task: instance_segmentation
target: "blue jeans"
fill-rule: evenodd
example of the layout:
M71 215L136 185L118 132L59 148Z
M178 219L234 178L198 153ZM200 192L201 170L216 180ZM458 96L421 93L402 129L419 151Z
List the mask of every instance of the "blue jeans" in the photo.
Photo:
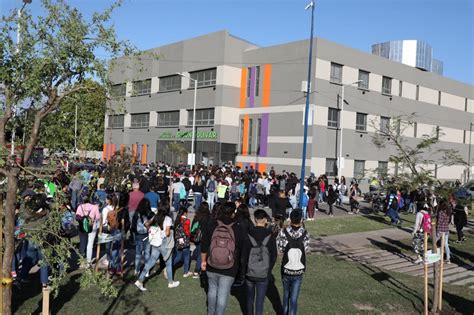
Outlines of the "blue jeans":
M199 208L202 201L202 194L198 192L195 192L194 195L194 201L195 201L194 205L194 209L197 210Z
M303 212L303 219L306 220L307 218L307 207L301 207L301 208Z
M295 276L282 275L283 291L283 313L290 315L297 315L297 302L302 282L303 275Z
M208 315L221 315L225 314L225 312L231 288L234 281L234 277L224 275L217 273L211 272L207 272L208 280Z
M155 265L161 256L165 257L168 251L169 250L164 247L163 245L158 247L152 246L151 247L151 253L150 257L146 262L143 271L140 273L138 281L143 282L145 279L146 275ZM165 261L166 267L166 271L169 284L173 282L172 267L172 260L170 256L166 262Z
M201 261L202 263L201 256L201 243L197 243L195 249L193 252L193 257L195 257L196 261L196 265L194 271L196 273L200 273L201 269Z
M249 200L249 205L251 208L255 208L257 204L257 199L254 197L250 197Z
M325 200L325 192L320 192L319 195L319 202L324 202Z
M268 278L263 281L253 282L255 281L246 280L247 294L247 315L262 315L263 313L264 302L267 290L268 284ZM254 311L254 303L255 305L255 314Z
M148 234L135 234L136 249L135 256L135 270L138 274L141 270L142 264L141 260L144 255L144 262L148 261L150 256L150 244L148 240Z
M207 203L208 201L210 211L212 212L215 202L216 194L215 192L209 192L208 190Z
M450 260L450 256L449 239L449 232L440 232L438 234L438 240L441 240L441 237L443 233L445 234L445 242L444 246L446 255L446 259L449 260ZM442 256L441 259L444 259Z
M387 215L389 216L391 220L391 224L396 224L400 221L401 222L400 218L399 217L398 211L392 208L389 208L388 212L387 210Z
M177 212L179 211L180 199L180 194L178 193L174 193L173 196L173 203L174 211Z
M29 272L32 267L40 262L43 258L42 252L38 249L34 243L30 241L26 241L24 245L26 247L25 256L23 257L22 264L19 277L21 279L27 279L29 275ZM42 265L40 268L40 280L43 285L47 285L48 281L48 266Z
M183 260L184 262L183 261L184 274L188 273L189 271L191 254L190 251L190 247L187 247L180 250L176 248L175 255L173 261L173 268Z
M120 254L122 238L123 236L121 231L119 230L115 230L110 233L114 239L112 242L110 242L106 243L106 247L107 259L109 262L109 269L114 272L120 269Z

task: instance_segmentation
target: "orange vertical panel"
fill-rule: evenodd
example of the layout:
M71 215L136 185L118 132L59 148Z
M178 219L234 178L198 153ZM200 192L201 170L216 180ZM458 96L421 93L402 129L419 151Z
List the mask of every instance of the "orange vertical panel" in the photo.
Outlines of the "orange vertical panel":
M267 166L266 164L260 163L258 165L258 171L262 173L265 172L266 172Z
M242 169L243 167L243 163L242 162L238 162L236 165Z
M104 143L103 145L102 160L106 160L107 144Z
M272 65L270 64L266 64L264 65L263 78L263 85L262 106L266 107L270 106L270 97L271 83Z
M145 144L142 145L142 150L141 163L143 164L147 164L147 145Z
M243 136L242 151L242 155L248 155L248 151L249 131L249 116L250 115L246 114L244 116L244 125Z
M244 108L246 105L246 101L247 83L247 72L248 72L247 68L242 68L241 75L241 81L240 100L240 108Z
M125 146L126 145L122 144L120 146L120 155L123 157L125 150Z
M136 144L132 144L132 161L134 164L136 160L137 150L137 146Z

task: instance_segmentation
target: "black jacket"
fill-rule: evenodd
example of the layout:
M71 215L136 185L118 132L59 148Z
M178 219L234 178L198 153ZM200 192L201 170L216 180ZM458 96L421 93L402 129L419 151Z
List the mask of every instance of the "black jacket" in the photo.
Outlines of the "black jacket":
M237 277L236 276L239 270L239 267L242 263L242 254L241 256L244 240L244 238L241 227L234 220L230 218L223 218L221 221L225 224L230 224L235 222L232 228L234 232L235 240L234 263L233 267L224 270L216 269L211 266L207 263L207 271L224 275L233 277ZM201 253L208 253L211 241L212 235L218 224L216 220L212 219L206 226L203 226L203 235L201 243Z

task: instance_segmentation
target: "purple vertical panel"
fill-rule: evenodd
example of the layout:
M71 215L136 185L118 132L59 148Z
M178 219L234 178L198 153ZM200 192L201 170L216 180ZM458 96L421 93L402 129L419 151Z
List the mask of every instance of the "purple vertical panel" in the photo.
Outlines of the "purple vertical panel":
M250 68L249 67L250 73L250 90L249 103L249 107L252 108L254 107L255 97L255 83L256 79L255 76L256 72L256 68L254 67Z
M268 139L269 119L269 113L265 113L263 114L262 114L260 138L260 156L265 157L267 156Z

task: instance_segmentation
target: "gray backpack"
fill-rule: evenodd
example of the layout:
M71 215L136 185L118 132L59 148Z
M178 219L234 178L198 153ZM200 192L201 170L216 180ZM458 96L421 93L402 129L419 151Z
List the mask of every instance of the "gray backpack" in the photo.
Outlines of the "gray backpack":
M267 245L271 237L270 233L263 241L261 244L258 244L254 238L250 235L248 235L250 241L252 245L249 256L248 263L247 277L257 279L264 279L268 278L268 274L270 266L270 254Z

